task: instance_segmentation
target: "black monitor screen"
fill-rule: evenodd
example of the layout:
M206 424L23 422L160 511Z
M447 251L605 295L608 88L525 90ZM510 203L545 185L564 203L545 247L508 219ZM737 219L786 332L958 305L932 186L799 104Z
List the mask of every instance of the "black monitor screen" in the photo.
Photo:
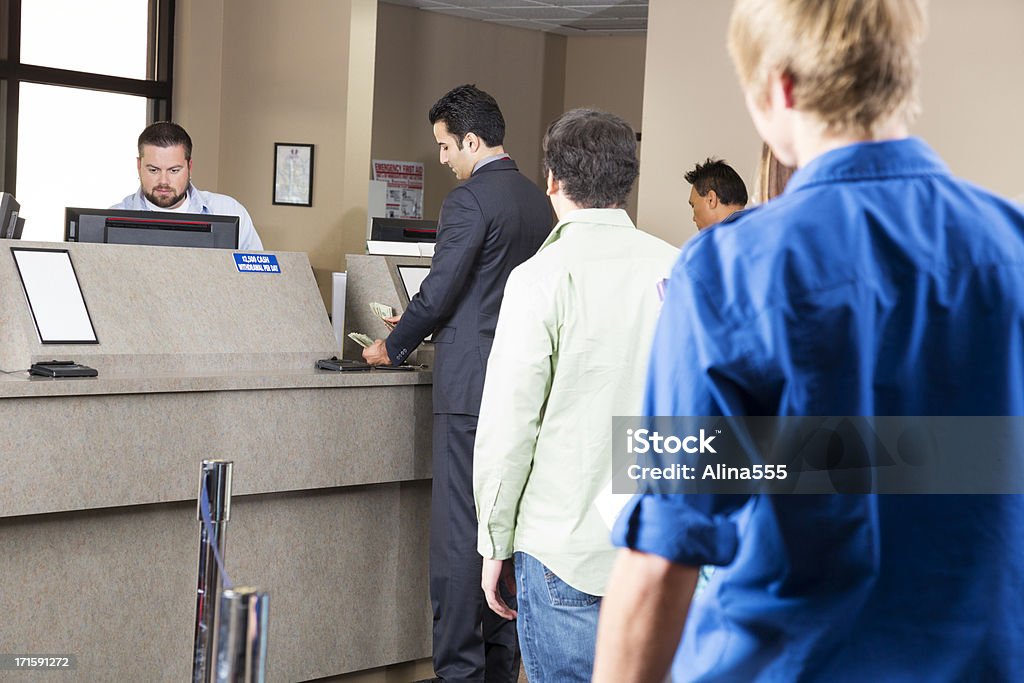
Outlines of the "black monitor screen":
M103 210L68 207L65 216L65 241L76 242L233 249L238 249L239 217L227 216L207 214L165 213L109 209Z
M402 219L378 217L373 217L371 221L371 240L380 241L409 242L436 242L437 223L433 221L412 219Z
M0 193L0 238L9 239L20 239L22 230L25 220L19 217L20 207L19 203L15 200L14 196L8 193Z

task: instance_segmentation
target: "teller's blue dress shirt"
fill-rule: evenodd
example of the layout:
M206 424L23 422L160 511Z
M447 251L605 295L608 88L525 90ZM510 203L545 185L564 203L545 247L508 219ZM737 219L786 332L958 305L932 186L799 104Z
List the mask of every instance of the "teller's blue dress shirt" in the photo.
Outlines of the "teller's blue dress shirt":
M784 194L738 220L698 234L684 249L671 277L653 347L645 405L647 415L1024 415L1024 214L1019 207L954 177L926 143L912 139L847 146L820 156L794 175ZM615 543L689 565L720 565L707 589L694 600L673 669L675 681L886 681L1024 681L1024 497L976 495L783 496L640 495L622 512L614 532Z

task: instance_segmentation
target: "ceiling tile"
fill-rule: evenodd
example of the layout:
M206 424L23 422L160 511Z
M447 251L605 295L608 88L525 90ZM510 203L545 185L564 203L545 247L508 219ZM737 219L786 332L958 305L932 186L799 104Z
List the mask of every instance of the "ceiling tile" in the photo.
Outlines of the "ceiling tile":
M619 2L612 0L383 0L395 4L417 7L447 15L492 22L515 27L554 32L570 35L592 32L641 32L646 30L648 9L646 0L626 0Z

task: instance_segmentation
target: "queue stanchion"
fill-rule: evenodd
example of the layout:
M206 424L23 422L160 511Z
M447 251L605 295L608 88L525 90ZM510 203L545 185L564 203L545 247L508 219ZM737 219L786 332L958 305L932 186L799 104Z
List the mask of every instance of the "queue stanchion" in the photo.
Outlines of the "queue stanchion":
M201 468L197 516L200 522L200 537L192 682L197 683L206 683L212 678L216 633L216 622L221 584L230 589L231 583L223 564L226 525L230 518L232 462L223 460L203 460Z
M254 588L225 589L221 597L218 615L218 630L216 642L215 676L210 683L265 683L269 608L269 595Z

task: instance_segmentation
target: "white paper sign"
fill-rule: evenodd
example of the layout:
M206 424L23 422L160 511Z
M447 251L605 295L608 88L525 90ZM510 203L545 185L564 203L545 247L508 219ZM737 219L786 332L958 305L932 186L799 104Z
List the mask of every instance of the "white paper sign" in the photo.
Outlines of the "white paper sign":
M40 339L41 343L97 343L97 338L68 252L64 250L36 250L12 248L13 253Z
M414 219L423 219L423 209L424 165L419 162L394 161L389 160L373 160L373 180L385 181L387 185L385 216L389 218Z

